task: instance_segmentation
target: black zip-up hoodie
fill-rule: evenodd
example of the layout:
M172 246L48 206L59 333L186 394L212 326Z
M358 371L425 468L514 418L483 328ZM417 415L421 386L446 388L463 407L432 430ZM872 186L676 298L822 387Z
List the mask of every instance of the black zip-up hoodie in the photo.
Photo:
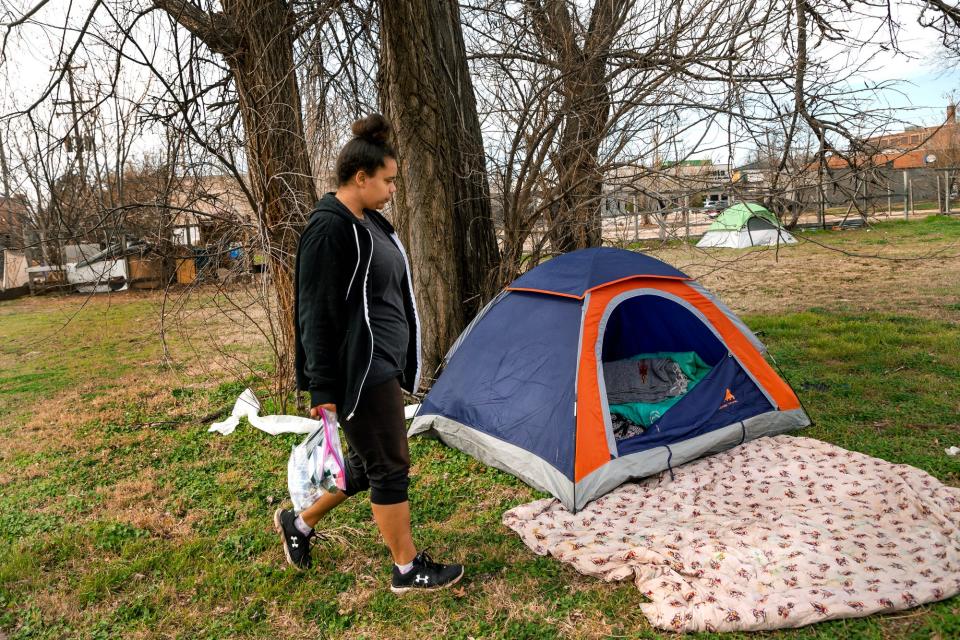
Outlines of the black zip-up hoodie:
M349 419L356 410L373 355L373 334L369 323L367 283L374 242L369 232L331 192L326 194L316 205L299 240L295 273L295 364L297 391L308 390L311 395L311 406L335 402L339 414ZM364 216L388 233L405 259L407 276L403 284L404 304L410 335L402 388L412 393L419 387L420 365L420 330L407 255L392 225L376 210L364 209Z

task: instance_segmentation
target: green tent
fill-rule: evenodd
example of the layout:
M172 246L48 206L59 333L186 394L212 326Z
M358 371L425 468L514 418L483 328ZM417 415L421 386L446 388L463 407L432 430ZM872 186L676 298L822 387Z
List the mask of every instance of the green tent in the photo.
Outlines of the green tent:
M698 243L697 247L717 247L740 248L755 246L796 243L796 239L784 229L775 215L759 204L742 202L728 207L719 215Z
M769 222L776 228L782 227L775 215L761 205L754 203L741 202L725 209L713 222L707 231L739 231L746 226L751 218L760 218Z

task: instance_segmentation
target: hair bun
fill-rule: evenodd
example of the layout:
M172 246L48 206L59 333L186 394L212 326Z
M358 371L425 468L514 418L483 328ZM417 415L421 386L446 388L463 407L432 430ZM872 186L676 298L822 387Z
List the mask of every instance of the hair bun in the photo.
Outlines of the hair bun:
M356 121L352 125L352 132L357 137L376 144L382 145L386 143L391 128L390 124L384 116L378 113L374 113Z

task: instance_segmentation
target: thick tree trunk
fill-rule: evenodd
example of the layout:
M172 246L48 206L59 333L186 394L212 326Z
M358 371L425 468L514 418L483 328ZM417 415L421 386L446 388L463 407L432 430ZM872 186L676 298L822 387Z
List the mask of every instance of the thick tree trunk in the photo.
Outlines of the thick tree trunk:
M300 98L294 62L291 29L293 22L290 4L281 0L223 0L223 13L207 13L182 0L154 0L156 4L226 59L238 91L240 115L244 124L249 181L255 211L269 247L269 268L275 292L276 307L273 311L276 361L275 393L283 404L293 385L294 343L293 307L295 258L299 234L317 195L312 176L304 132Z
M400 173L394 206L394 220L409 250L423 331L424 381L429 382L447 349L494 291L497 262L497 247L490 207L489 191L476 102L468 69L457 3L450 0L393 0L381 3L381 96L384 112L394 126Z
M290 29L292 18L289 4L280 0L224 0L224 12L239 29L244 44L236 55L227 58L237 86L241 114L247 139L246 147L251 189L262 230L269 236L269 266L277 302L276 347L278 396L285 399L294 377L294 271L298 240L305 216L317 199L304 132L300 96L295 69Z

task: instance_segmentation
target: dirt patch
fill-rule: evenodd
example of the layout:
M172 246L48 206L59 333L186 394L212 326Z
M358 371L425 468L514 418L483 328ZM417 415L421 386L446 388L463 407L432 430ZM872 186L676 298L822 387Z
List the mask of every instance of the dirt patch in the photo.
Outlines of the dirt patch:
M948 241L931 242L906 240L876 249L854 249L860 256L849 256L837 250L804 241L801 236L801 245L771 249L731 250L682 247L646 250L648 254L672 264L696 279L738 313L773 313L796 312L818 307L841 311L886 312L960 322L960 247ZM841 249L854 250L844 244ZM828 238L817 242L830 243Z
M62 619L76 621L80 619L80 613L83 609L70 588L62 588L54 591L44 590L37 590L33 592L33 604L44 613L45 617L50 620ZM5 638L1 631L0 638Z
M561 629L563 638L600 638L609 637L614 630L605 619L603 613L595 610L574 609L562 614L556 613L550 599L536 595L540 586L534 578L526 579L522 585L511 584L502 578L492 578L482 585L472 584L470 590L481 589L483 607L486 612L486 618L491 619L499 615L506 615L505 624L509 625L511 621L535 621ZM597 589L608 590L614 587L607 585L598 585L595 581L588 583L579 576L571 577L567 590L572 593L580 591ZM531 594L526 599L517 600L516 593Z
M32 405L27 419L17 427L19 438L0 439L0 458L21 454L30 454L66 448L71 449L87 447L101 440L101 435L96 427L83 432L79 427L86 425L116 425L131 429L153 427L150 416L162 415L161 421L189 424L191 419L204 416L212 410L203 398L190 397L174 400L170 391L183 383L175 373L162 373L151 377L132 374L113 380L114 388L103 390L97 386L105 380L98 379L63 392L55 399L43 400Z
M189 512L183 517L179 517L170 512L167 500L171 494L171 489L168 485L159 483L154 468L144 468L137 476L121 480L98 491L104 500L89 517L107 516L163 538L185 538L193 533L192 525L199 518L195 513Z
M341 615L362 612L383 585L378 585L370 581L359 581L350 588L340 593L337 598L338 611Z

